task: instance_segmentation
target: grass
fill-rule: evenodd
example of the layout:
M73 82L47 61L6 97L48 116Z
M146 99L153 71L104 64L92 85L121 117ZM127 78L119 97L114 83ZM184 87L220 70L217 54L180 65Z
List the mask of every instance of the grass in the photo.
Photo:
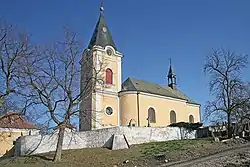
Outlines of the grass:
M202 140L176 140L165 142L156 142L144 144L140 146L141 152L147 157L153 157L159 155L166 154L170 152L177 152L181 151L186 150L191 146L200 147L198 146L211 143L211 139L204 139Z
M175 161L179 160L181 158L189 158L195 155L190 154L190 149L195 151L194 152L198 155L205 151L205 152L211 148L210 150L214 150L214 149L219 147L218 143L216 143L208 139L201 140L179 140L163 142L156 142L131 146L131 149L117 150L110 150L103 148L93 148L73 150L67 150L63 151L62 157L62 161L59 163L55 163L51 161L54 153L49 153L38 155L20 157L12 158L5 158L0 159L0 166L3 167L43 167L80 167L113 167L114 165L121 166L155 166L166 157L170 160ZM122 163L126 160L130 162L126 164ZM161 159L158 159L160 155Z

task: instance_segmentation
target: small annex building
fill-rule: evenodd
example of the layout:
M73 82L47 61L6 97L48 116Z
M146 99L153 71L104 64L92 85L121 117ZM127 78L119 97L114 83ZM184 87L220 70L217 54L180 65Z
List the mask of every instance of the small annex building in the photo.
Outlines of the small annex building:
M5 114L0 117L0 157L4 155L9 154L9 152L11 152L15 142L18 137L23 136L30 135L34 135L39 134L39 130L32 124L24 119L19 113L15 112L10 112Z

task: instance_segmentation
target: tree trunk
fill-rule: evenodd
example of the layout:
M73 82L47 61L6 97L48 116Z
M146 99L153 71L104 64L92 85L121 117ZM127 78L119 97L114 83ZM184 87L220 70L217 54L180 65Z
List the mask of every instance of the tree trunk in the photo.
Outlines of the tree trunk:
M231 123L231 117L230 119L231 114L229 113L227 113L227 122L228 122L227 126L227 130L228 138L232 138L232 134Z
M54 157L54 160L52 161L58 162L62 161L61 160L62 149L64 136L65 128L66 127L60 127L59 130L57 143L56 150Z

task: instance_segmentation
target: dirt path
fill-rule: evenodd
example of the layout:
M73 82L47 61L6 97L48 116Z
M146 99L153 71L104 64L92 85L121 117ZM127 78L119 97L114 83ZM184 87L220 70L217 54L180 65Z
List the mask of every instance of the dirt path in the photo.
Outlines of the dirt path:
M192 160L186 161L182 161L170 163L167 163L161 166L162 167L186 167L195 166L201 163L202 163L216 159L226 156L231 155L237 153L241 153L245 151L249 151L250 149L250 144L245 144L247 145L240 146L240 147L228 150L215 154L200 158Z

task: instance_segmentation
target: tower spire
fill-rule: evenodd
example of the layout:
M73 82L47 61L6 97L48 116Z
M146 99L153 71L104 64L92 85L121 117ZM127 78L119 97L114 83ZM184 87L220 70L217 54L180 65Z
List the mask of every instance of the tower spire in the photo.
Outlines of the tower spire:
M170 65L168 75L168 86L172 88L172 89L176 89L176 76L172 67L171 57L170 59L169 62L170 60Z
M88 49L90 49L94 46L100 46L104 48L107 46L112 46L116 51L117 49L114 42L112 38L111 32L110 32L108 27L104 18L104 13L103 15L104 9L103 0L102 0L100 6L100 15L94 31L88 46Z

